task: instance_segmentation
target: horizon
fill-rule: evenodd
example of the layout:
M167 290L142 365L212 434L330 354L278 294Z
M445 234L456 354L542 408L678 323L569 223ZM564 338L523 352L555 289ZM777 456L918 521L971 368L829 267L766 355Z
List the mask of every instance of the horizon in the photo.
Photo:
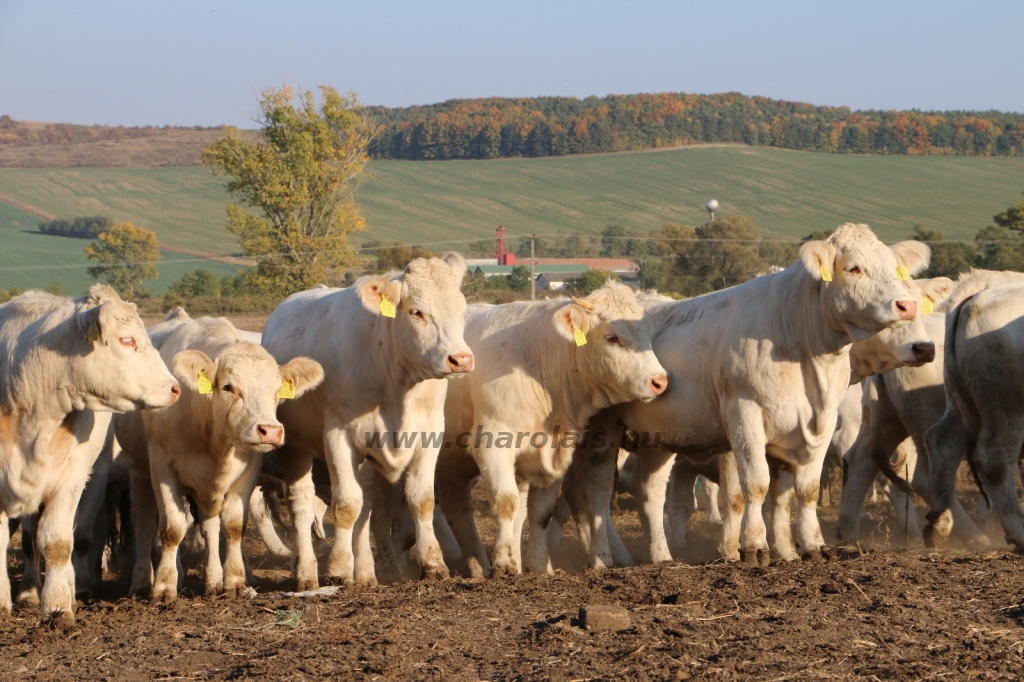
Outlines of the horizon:
M310 90L320 83L356 93L364 105L392 107L423 106L458 99L598 96L671 92L710 94L729 92L859 111L907 110L1024 113L1024 94L1018 70L1024 59L1024 42L992 37L991 24L1010 26L1024 22L1024 4L1005 1L890 3L868 0L852 8L792 0L765 6L735 1L710 7L666 2L518 3L513 13L504 5L482 5L452 0L428 4L307 3L294 8L267 1L255 4L231 1L136 4L119 0L98 7L11 0L0 5L0 66L0 103L0 113L19 121L119 126L252 126L260 91L283 84Z

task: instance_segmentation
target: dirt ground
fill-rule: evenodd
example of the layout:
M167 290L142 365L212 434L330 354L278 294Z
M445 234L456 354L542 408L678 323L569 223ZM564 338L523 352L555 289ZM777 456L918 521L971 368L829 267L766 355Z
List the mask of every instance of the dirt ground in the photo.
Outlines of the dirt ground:
M816 564L775 562L767 569L713 562L717 528L699 511L690 526L690 558L697 563L672 563L602 571L579 571L585 560L572 523L568 523L554 574L498 580L451 579L443 582L412 582L337 593L332 597L294 598L280 593L294 588L286 566L266 559L261 541L247 536L246 551L259 581L256 598L240 601L203 598L200 568L190 568L184 593L174 605L156 608L132 598L87 600L80 604L75 627L64 631L39 626L36 609L17 609L12 619L0 621L0 679L309 679L326 677L348 679L724 679L864 678L913 680L1018 677L1024 663L1024 609L1019 580L1024 558L1004 550L975 553L874 550ZM620 605L628 609L632 627L622 632L589 632L579 628L579 607L590 604ZM615 519L633 553L640 549L639 523L628 495ZM878 545L895 536L885 504L870 508L873 522L865 529ZM7 559L13 583L21 576L21 553L13 550ZM834 509L822 509L826 538L834 531ZM484 540L493 535L493 525L481 517Z

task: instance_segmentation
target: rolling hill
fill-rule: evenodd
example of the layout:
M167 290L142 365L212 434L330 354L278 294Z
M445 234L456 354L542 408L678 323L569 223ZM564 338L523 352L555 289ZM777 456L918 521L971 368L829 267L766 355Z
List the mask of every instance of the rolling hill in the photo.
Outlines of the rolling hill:
M794 239L850 221L869 223L884 240L904 239L916 221L951 238L969 239L999 211L1019 200L1024 184L1024 158L977 157L867 156L796 152L760 147L709 145L656 151L527 159L434 162L374 161L357 196L367 218L368 231L352 239L419 244L438 250L492 237L496 226L503 223L511 236L531 234L597 233L610 223L650 231L669 221L697 225L707 220L702 203L713 196L721 202L720 213L742 213L755 220L766 236ZM238 241L224 230L224 180L203 167L168 168L74 168L0 169L0 191L28 207L63 217L100 214L156 230L169 260L191 260L200 255L238 252ZM81 276L60 270L10 270L14 266L39 266L80 261L84 241L31 234L39 218L0 204L0 288L57 281L82 282ZM182 271L197 264L168 263L153 291L159 292ZM238 266L207 261L200 265L229 273Z

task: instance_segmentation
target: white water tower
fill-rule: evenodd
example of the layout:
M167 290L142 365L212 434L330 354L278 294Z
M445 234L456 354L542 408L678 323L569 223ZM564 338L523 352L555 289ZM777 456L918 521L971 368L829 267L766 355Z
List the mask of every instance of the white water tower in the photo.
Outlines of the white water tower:
M710 215L711 221L713 221L715 212L719 207L719 203L716 199L711 199L706 202L705 207Z

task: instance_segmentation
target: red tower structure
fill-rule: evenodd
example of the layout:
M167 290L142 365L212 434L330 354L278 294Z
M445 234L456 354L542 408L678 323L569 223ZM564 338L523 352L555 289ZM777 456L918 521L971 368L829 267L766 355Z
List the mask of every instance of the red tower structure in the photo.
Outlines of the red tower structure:
M496 231L497 247L497 265L515 265L515 254L506 250L504 230L503 226L499 226Z

